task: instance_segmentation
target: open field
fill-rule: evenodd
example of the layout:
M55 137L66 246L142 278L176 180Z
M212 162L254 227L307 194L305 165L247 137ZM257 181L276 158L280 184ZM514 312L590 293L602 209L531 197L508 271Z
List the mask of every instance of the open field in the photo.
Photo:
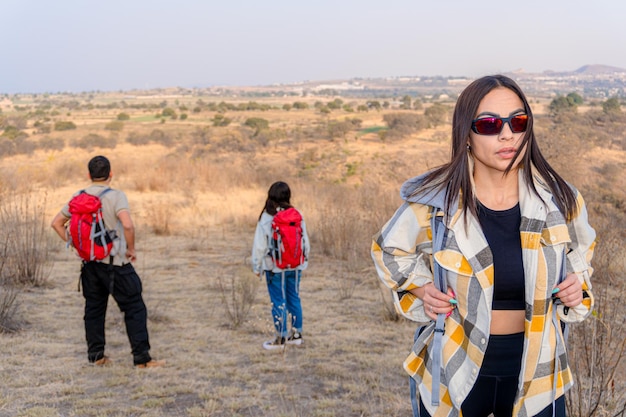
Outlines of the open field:
M6 152L0 160L0 193L3 205L34 198L49 241L46 283L21 290L18 299L19 332L0 334L0 417L113 416L410 416L407 379L400 365L410 348L414 324L390 315L369 256L370 238L399 205L398 189L404 180L444 161L448 153L449 120L395 136L383 118L391 113L424 115L424 110L399 109L396 103L379 111L320 110L315 101L331 102L328 98L307 98L308 109L285 111L283 104L298 101L293 98L260 98L257 103L272 105L271 109L212 111L205 105L223 98L175 97L136 99L94 96L87 107L83 97L50 98L51 104L42 111L41 99L21 98L19 111L2 101L5 120L24 119L22 142L33 143L31 152ZM83 297L76 291L80 262L49 230L48 223L73 192L87 185L86 162L97 153L109 156L113 166L113 187L126 190L137 229L137 269L143 280L153 357L168 360L164 369L134 370L122 318L111 299L107 323L107 354L115 361L109 368L88 367L82 317ZM600 338L606 349L624 345L624 330L618 329L626 310L613 302L625 294L624 265L625 138L614 135L609 143L601 136L586 144L567 136L567 130L554 124L543 112L549 100L537 98L537 131L547 138L544 149L564 175L583 191L599 236L596 296L604 302L594 320L614 329L611 337ZM266 286L250 272L249 258L254 230L269 185L280 178L291 185L294 203L306 219L312 243L310 267L303 275L301 290L304 314L304 346L280 353L263 351L261 344L273 336ZM610 392L595 416L613 416L608 404L624 404L624 361L617 361ZM241 305L234 288L253 286L256 296L241 325L235 328L228 312ZM245 123L252 118L267 120L269 127L257 130ZM54 130L56 121L73 121L76 129ZM616 247L611 258L602 246L603 239ZM163 108L175 108L177 119L162 116ZM231 120L227 126L215 126L219 114ZM129 119L112 126L120 113L128 113ZM231 103L248 103L248 99L223 99ZM73 98L80 104L71 109L66 106ZM356 100L349 107L354 110L365 102ZM157 107L132 107L145 101ZM424 102L425 110L435 104Z

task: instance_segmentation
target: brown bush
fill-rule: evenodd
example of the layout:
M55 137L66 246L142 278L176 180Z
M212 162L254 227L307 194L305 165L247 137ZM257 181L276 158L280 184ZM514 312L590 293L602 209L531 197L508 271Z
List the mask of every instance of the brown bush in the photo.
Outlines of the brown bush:
M40 139L38 144L41 149L48 150L59 150L57 151L63 150L65 146L65 142L62 138L56 137L45 137Z
M114 137L107 137L94 133L90 133L83 137L72 142L72 146L83 149L87 149L90 150L96 148L108 149L112 149L116 147L117 143L117 139Z

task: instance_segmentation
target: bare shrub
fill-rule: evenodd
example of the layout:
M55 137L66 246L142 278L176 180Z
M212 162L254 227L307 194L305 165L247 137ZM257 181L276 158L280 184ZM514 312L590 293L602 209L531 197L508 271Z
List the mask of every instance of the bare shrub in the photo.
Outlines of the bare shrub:
M65 145L65 141L61 138L55 137L44 137L39 140L39 147L45 150L60 150L64 149Z
M209 127L206 126L201 128L197 128L191 135L192 143L198 145L207 145L212 142L213 132Z
M17 315L19 305L17 297L19 293L19 289L9 284L0 284L0 333L13 333L19 330L21 327L17 319Z
M328 137L332 140L339 138L343 138L351 131L356 127L350 120L345 120L343 121L328 121L327 127Z
M29 155L33 153L36 147L36 144L25 136L21 136L14 138L7 138L3 136L0 136L0 156L8 156L20 154L25 154Z
M156 144L160 144L164 146L171 146L174 142L174 138L168 133L162 130L158 129L153 129L150 133L149 137L151 142Z
M0 136L0 157L4 157L14 155L16 154L15 144L13 140Z
M390 289L380 282L378 287L380 291L381 301L381 310L382 316L385 321L390 321L394 322L399 321L401 317L398 313L395 307L394 302L393 296Z
M0 232L7 243L6 252L6 260L4 266L3 273L13 284L39 287L46 284L49 276L51 264L49 253L51 245L51 239L45 219L45 198L43 201L18 195L12 195L5 200L0 210Z
M59 164L54 168L52 178L49 178L51 182L56 185L65 183L71 181L76 181L76 179L86 175L86 169L85 165L83 161L71 160L67 160L60 164Z
M234 271L223 270L218 275L218 284L220 292L220 296L228 321L228 326L232 328L237 328L244 323L255 300L258 287L260 283L260 279L249 272L248 268L242 265Z
M168 204L162 203L164 204L153 204L148 207L147 212L148 223L154 233L160 236L168 236L171 234L170 221L174 211Z
M339 260L347 261L352 253L355 251L363 253L369 246L367 242L371 241L371 234L368 225L361 218L361 213L357 210L346 210L342 208L329 206L320 209L320 213L322 221L317 224L315 230L315 236L319 247L321 248L322 254L327 255Z
M389 128L386 132L385 139L399 139L428 127L429 123L423 115L418 114L410 112L412 113L392 113L384 115L383 119Z
M4 266L7 259L8 251L8 236L5 234L2 242L0 262L0 333L11 333L19 330L19 325L16 319L17 316L18 306L17 298L19 293L19 289L13 285L11 277L7 276L4 270Z
M170 323L171 319L163 310L163 303L156 303L149 308L148 314L148 318L150 322L155 323Z
M250 138L253 140L261 146L266 148L269 144L271 139L271 134L268 134L268 132L262 132Z
M151 143L160 144L164 146L170 146L174 143L174 139L172 135L160 129L155 129L148 133L131 132L127 137L125 141L136 146L145 145Z
M126 142L136 146L146 145L150 143L150 139L148 135L136 132L132 132L126 137Z
M19 138L17 139L16 140L16 151L19 155L20 154L32 155L37 147L36 143L29 139L25 138Z
M117 139L112 136L108 138L98 134L91 133L81 138L73 141L72 145L79 148L84 149L105 148L112 149L116 147L117 143Z
M568 412L572 417L616 417L626 415L626 384L621 376L625 370L624 359L626 355L626 330L623 326L623 319L626 315L626 306L621 299L626 292L626 284L623 275L625 265L623 232L625 224L624 219L617 225L615 215L597 216L596 228L600 239L593 258L594 274L594 286L593 290L596 302L592 316L582 323L571 327L569 343L569 353L570 365L576 378L577 383L566 396Z
M211 152L220 153L234 152L243 153L252 153L256 151L256 143L250 140L244 129L230 130L223 136L222 136L218 142L211 144L210 148Z
M122 131L124 127L124 123L123 122L118 120L113 120L115 121L108 122L104 127L105 130L115 131L117 132Z

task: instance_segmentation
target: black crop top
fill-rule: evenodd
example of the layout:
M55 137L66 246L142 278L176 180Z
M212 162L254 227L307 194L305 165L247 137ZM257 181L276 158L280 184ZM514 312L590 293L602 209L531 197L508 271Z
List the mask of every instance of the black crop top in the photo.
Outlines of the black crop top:
M492 210L478 203L478 210L479 220L493 256L494 264L494 294L492 306L493 310L525 310L525 284L520 235L521 212L519 203L510 209L499 211Z

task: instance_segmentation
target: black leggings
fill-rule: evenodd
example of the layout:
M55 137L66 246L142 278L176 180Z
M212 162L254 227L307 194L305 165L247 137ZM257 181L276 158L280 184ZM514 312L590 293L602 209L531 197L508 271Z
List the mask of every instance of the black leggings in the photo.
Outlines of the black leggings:
M492 414L496 417L511 417L517 390L519 376L521 369L521 360L523 352L524 334L519 333L510 335L490 335L489 343L478 378L469 394L462 404L461 409L464 417L486 417ZM564 396L560 396L555 403L555 417L566 417ZM533 417L552 417L552 404L551 404ZM420 417L430 417L420 398Z

